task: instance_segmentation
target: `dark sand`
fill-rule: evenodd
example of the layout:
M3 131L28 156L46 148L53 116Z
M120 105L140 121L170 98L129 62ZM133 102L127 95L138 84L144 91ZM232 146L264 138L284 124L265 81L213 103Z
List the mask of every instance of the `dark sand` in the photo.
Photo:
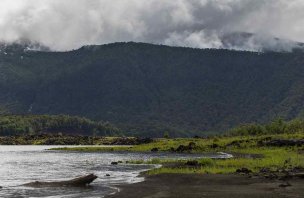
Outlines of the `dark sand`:
M206 198L204 197L211 198L304 198L304 179L293 179L288 182L292 185L288 187L279 187L280 184L286 184L286 182L278 180L271 180L259 178L248 178L248 176L232 175L206 175L184 174L160 174L162 175L148 176L144 182L129 185L119 186L120 191L114 195L109 196L106 198Z

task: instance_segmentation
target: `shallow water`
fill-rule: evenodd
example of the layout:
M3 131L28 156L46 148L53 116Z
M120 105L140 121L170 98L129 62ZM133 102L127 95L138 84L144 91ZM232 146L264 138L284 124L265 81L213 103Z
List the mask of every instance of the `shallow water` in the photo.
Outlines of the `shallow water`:
M103 197L108 194L114 193L118 190L114 186L118 184L134 183L143 181L143 177L137 177L140 172L156 167L153 165L134 165L128 164L110 165L114 161L122 161L157 158L187 158L210 157L219 157L223 158L228 157L224 154L207 154L203 155L163 153L132 153L128 152L114 153L81 153L73 152L51 151L45 150L59 146L0 146L0 186L3 186L0 190L0 197L11 198L27 197L64 198L72 198L89 197L87 198ZM38 180L43 181L66 180L85 175L91 173L95 173L99 178L94 181L90 187L82 188L35 188L20 186L22 184ZM110 177L104 176L110 173Z

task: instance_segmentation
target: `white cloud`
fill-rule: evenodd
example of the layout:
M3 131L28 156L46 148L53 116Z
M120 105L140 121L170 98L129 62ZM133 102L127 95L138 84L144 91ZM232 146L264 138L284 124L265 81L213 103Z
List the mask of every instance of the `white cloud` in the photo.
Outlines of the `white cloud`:
M204 48L227 48L253 50L257 50L264 47L276 47L289 49L291 44L286 41L278 44L275 39L269 39L269 36L280 37L291 40L304 41L304 0L298 0L173 0L57 0L0 0L0 40L8 42L24 39L38 42L50 47L55 50L68 50L77 48L83 45L94 44L102 44L120 41L135 41ZM233 32L249 32L256 33L263 36L256 36L236 45L226 44L221 40L224 35Z
M164 44L166 45L175 46L191 47L198 48L222 48L223 44L221 40L215 32L211 32L207 33L203 31L194 32L190 32L186 31L181 33L179 32L174 32L169 34L168 38L164 40Z

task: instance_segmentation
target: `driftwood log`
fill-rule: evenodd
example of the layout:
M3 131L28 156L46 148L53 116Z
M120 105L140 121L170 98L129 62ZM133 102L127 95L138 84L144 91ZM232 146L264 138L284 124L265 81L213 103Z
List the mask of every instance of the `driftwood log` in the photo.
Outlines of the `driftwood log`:
M90 174L88 175L76 178L71 180L63 181L45 182L43 182L37 181L25 184L24 185L24 186L35 187L81 187L86 186L93 182L97 177L97 176L93 174Z

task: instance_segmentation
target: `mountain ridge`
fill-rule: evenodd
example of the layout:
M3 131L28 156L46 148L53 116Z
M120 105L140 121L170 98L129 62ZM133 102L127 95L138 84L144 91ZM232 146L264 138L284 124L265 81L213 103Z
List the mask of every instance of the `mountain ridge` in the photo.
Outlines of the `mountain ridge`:
M265 122L279 116L289 119L303 115L304 109L300 98L303 98L303 53L299 52L288 53L276 52L246 52L222 49L199 49L147 44L143 43L126 42L97 46L87 46L76 50L65 52L18 52L11 54L0 53L0 89L1 93L0 104L3 113L62 114L85 116L91 119L109 121L131 134L161 136L165 130L176 136L189 136L195 134L200 134L204 131L222 131L239 124L247 122Z

